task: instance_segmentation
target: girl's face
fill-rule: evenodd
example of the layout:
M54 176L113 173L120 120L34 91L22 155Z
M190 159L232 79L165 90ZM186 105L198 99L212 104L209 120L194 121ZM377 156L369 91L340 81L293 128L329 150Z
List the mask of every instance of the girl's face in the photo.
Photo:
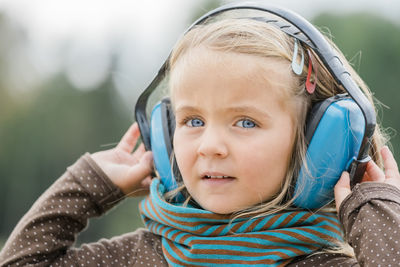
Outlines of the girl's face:
M172 76L173 93L172 97L176 119L176 127L174 137L174 152L185 186L190 194L202 208L216 213L227 214L247 208L270 199L279 191L284 180L291 156L294 139L294 126L293 112L287 99L286 103L284 96L293 81L289 74L290 64L281 60L234 53L218 52L202 48L190 50L190 56L178 62L174 70L180 73L179 77Z

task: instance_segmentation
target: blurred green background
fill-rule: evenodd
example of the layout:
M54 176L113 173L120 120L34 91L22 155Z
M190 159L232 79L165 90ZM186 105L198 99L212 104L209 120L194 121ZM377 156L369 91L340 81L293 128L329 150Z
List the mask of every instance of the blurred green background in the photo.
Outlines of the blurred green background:
M222 1L203 1L185 7L185 16L173 20L176 26L160 21L143 34L138 33L142 25L135 25L127 22L122 31L108 39L107 49L102 49L105 40L83 44L70 36L61 38L56 49L51 50L44 39L32 46L32 27L26 27L23 20L14 19L12 12L0 6L0 249L18 221L45 189L52 183L82 154L110 148L117 142L133 121L133 107L137 97L156 72L181 32L198 16L219 5ZM307 8L306 17L323 30L331 33L333 39L373 91L376 98L383 104L379 110L379 119L391 137L391 142L396 158L400 160L400 139L397 132L400 128L400 85L400 23L372 11L362 11L362 1L358 1L361 11L342 12L321 8L311 12L311 6ZM102 237L109 237L131 231L142 225L137 210L138 199L128 199L100 219L91 219L90 226L79 237L78 243L95 241ZM176 14L176 8L164 9L164 18L170 18ZM56 63L43 63L43 55L53 59L57 59ZM293 1L280 1L280 5L291 7ZM183 6L184 1L172 1ZM77 31L84 25L75 25ZM169 27L169 31L159 29L163 27ZM40 12L54 12L50 9ZM86 35L77 40L87 39Z

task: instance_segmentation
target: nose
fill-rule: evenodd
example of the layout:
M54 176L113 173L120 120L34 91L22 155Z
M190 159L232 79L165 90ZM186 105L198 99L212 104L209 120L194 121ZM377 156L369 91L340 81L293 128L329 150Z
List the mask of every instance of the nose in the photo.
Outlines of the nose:
M225 158L228 154L227 137L222 130L217 127L207 127L204 131L200 140L200 143L198 147L198 155L205 157L212 157Z

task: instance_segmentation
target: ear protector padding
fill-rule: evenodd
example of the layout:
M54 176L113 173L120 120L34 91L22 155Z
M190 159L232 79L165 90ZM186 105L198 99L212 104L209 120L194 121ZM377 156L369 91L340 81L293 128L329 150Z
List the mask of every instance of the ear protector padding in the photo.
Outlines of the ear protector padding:
M155 167L165 187L169 191L177 187L177 183L171 167L172 146L173 134L175 127L175 120L172 112L169 98L165 98L156 105L155 105L151 114L150 125L150 137Z
M333 189L343 171L348 169L352 161L357 159L358 154L364 133L365 123L362 112L358 105L351 99L343 95L338 95L327 99L313 106L307 121L306 138L309 142L306 154L306 158L297 178L294 182L294 205L301 208L314 209L319 208L334 199Z

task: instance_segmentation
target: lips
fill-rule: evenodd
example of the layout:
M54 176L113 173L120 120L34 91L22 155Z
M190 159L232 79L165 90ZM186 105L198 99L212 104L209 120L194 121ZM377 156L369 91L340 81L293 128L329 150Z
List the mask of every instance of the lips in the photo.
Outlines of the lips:
M234 179L234 177L233 177L225 174L213 172L205 172L207 173L203 173L201 176L202 179Z
M222 179L231 178L233 177L227 176L211 176L207 175L202 178L204 179Z

